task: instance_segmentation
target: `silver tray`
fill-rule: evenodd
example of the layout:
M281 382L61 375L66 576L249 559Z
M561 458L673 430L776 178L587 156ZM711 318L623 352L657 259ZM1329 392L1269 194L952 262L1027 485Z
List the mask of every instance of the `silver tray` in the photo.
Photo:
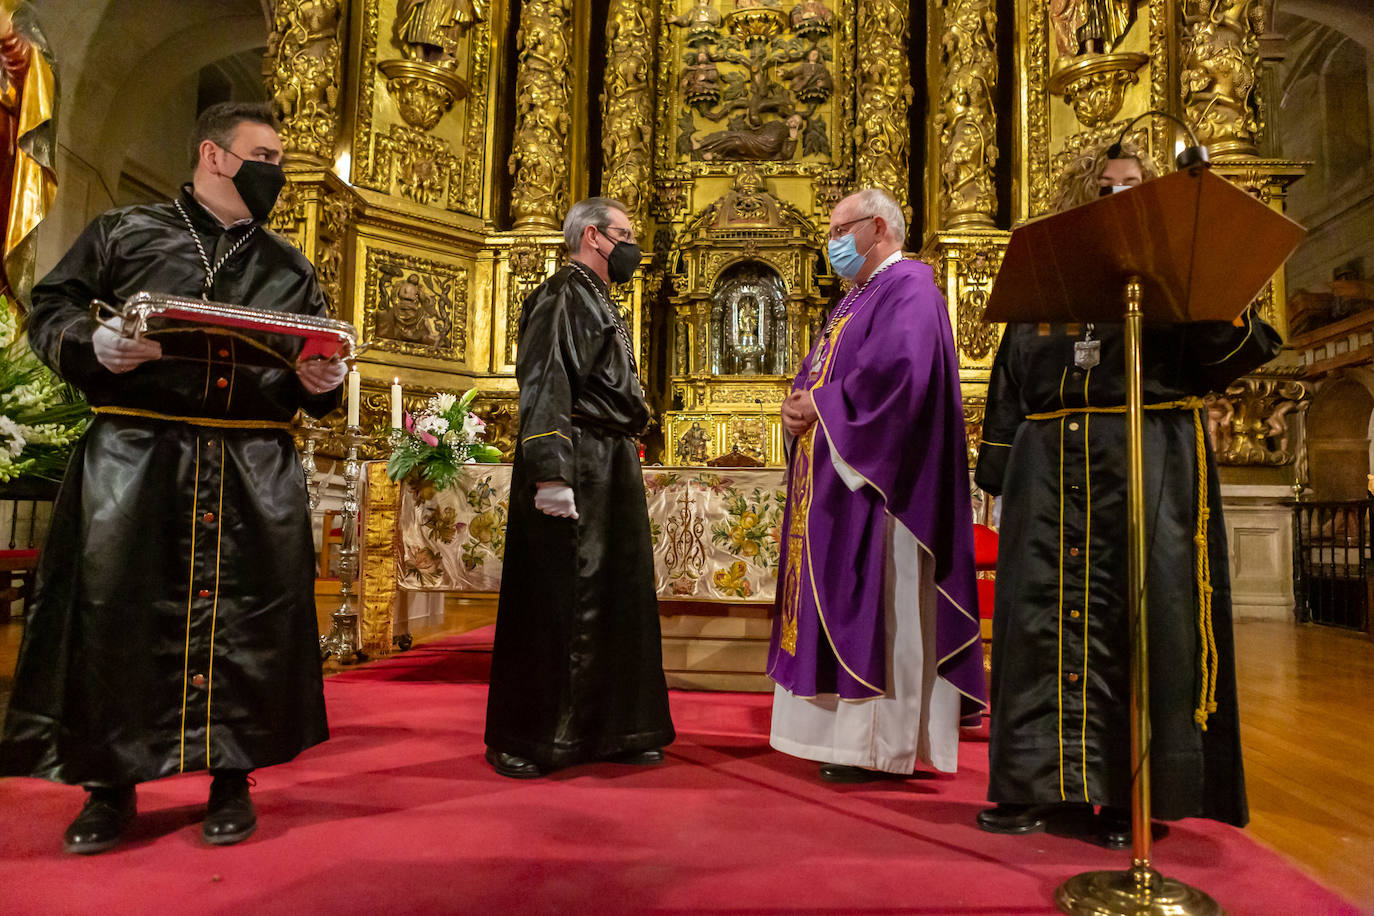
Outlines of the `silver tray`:
M98 301L92 305L98 319L101 311L111 312L121 320L122 333L128 337L156 336L175 327L200 326L211 332L217 327L261 334L280 335L304 339L298 359L323 358L350 358L357 353L357 333L352 324L330 318L281 312L144 291L131 296L121 309Z

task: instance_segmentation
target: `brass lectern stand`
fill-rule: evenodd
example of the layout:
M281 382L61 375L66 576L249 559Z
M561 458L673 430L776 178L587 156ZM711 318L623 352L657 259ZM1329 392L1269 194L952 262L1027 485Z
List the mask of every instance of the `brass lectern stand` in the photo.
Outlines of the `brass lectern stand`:
M1147 567L1143 475L1143 402L1141 372L1142 322L1230 321L1239 316L1298 245L1303 228L1200 166L1024 226L1014 231L985 313L985 320L999 322L1112 322L1125 321L1128 459L1128 609L1133 650L1130 709L1133 771L1132 795L1133 865L1128 871L1089 872L1072 877L1057 890L1056 901L1063 912L1074 914L1189 914L1222 912L1208 895L1151 868L1150 725L1145 571Z

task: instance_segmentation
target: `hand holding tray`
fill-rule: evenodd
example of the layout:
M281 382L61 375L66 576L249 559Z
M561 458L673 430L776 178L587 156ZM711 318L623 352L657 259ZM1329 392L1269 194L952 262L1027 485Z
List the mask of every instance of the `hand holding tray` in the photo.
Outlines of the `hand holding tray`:
M156 338L163 344L164 357L202 360L208 357L203 346L177 347L176 337L195 331L235 338L251 346L236 349L235 359L241 363L278 367L284 364L294 369L294 363L287 355L291 343L271 339L285 337L302 341L296 361L317 358L350 360L359 352L356 329L350 324L335 319L212 302L194 298L144 292L135 293L120 309L95 299L92 304L92 316L101 321L101 311L112 313L119 319L123 336Z

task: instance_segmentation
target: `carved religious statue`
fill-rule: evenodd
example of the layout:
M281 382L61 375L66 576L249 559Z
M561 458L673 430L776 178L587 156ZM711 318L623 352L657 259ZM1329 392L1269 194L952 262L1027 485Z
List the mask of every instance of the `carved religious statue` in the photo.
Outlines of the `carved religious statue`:
M710 449L710 440L705 430L701 428L700 423L694 421L691 426L680 438L678 445L678 458L681 463L702 465L708 460Z
M379 312L376 321L376 335L381 338L433 347L438 346L442 341L434 295L422 287L418 273L412 273L392 285L387 296L387 308Z
M814 47L807 51L805 58L797 64L782 71L780 76L789 80L793 95L801 101L811 103L823 103L834 91L834 81L830 71L823 59L822 49Z
M689 104L713 104L719 100L721 92L720 74L717 66L706 50L700 49L687 56L681 82L681 88L684 100Z
M1049 0L1049 16L1055 33L1057 46L1062 56L1073 56L1090 53L1107 53L1116 49L1135 21L1137 0Z
M820 0L803 0L791 9L790 17L792 28L799 34L805 36L828 34L833 28L835 14Z
M485 0L398 0L394 32L406 58L433 64L447 64L453 61L458 40L465 31L483 18Z
M692 43L713 37L722 22L721 14L715 9L713 0L695 0L695 5L677 16L668 18L668 23L688 29L688 43Z
M0 272L0 293L10 300L10 308L27 301L34 274L34 232L53 204L56 192L54 161L56 137L52 114L56 92L53 58L30 4L4 0L0 5L0 129L5 138L0 143L0 211L5 220L0 229L0 238L3 242L3 268Z
M781 121L767 122L760 127L752 128L736 122L727 130L715 132L693 142L693 157L703 160L753 160L757 161L789 160L794 157L798 138L804 123L802 116L794 114Z

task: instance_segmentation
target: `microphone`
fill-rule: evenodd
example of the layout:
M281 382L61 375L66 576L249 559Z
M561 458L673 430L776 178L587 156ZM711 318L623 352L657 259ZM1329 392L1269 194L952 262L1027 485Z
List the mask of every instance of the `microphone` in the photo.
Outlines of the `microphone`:
M1122 153L1122 144L1128 132L1142 119L1152 115L1164 117L1182 127L1193 144L1184 148L1178 155L1175 162L1177 170L1185 170L1197 167L1210 168L1210 156L1207 148L1200 143L1192 127L1180 118L1162 110L1150 109L1132 119L1121 131L1115 143L1108 147L1106 155L1110 159L1120 158Z

